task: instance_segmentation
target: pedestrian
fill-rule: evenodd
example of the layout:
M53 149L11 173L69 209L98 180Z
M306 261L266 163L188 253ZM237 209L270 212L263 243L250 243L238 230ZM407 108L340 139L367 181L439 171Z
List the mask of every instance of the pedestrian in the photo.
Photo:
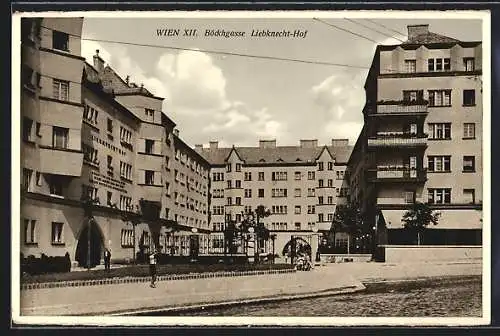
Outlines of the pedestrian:
M149 256L149 266L151 278L151 282L150 286L151 288L155 288L156 287L157 267L156 269L157 259L157 251L153 249L153 250Z
M105 270L109 270L110 269L110 265L111 253L106 247L104 254L104 258Z

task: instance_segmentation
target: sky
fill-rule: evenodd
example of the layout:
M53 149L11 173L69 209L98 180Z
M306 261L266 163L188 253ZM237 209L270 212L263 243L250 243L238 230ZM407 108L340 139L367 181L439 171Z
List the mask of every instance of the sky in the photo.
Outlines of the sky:
M397 19L377 18L348 20L337 18L322 18L323 21L344 29L339 29L310 18L122 18L85 17L83 26L82 54L91 65L96 48L104 60L123 78L130 75L130 81L143 85L155 95L164 97L163 112L176 122L181 138L190 145L201 144L207 145L209 141L219 141L219 146L257 146L259 139L276 139L278 145L298 145L300 139L317 139L320 144L330 144L332 138L346 138L354 144L363 124L362 109L365 102L364 83L377 44L397 44L406 39L407 24L429 24L429 31L466 41L482 41L481 21L476 19ZM307 31L305 37L251 37L252 29L275 31ZM217 51L348 65L338 66L215 54L207 51ZM244 37L204 37L206 29L246 32ZM158 36L157 29L180 29L180 36ZM157 48L92 40L101 40L161 46ZM197 29L197 37L182 36L184 29Z

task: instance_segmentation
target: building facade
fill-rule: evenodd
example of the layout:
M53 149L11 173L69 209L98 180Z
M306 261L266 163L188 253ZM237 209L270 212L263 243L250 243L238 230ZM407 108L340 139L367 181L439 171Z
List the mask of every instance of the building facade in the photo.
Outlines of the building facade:
M209 163L192 148L186 145L179 136L174 123L162 110L162 98L153 96L147 89L124 80L110 68L96 52L92 65L85 62L80 49L83 18L54 18L32 19L22 18L22 76L21 99L22 132L21 159L22 170L21 229L21 251L24 256L45 254L51 256L69 254L72 261L81 265L97 265L101 260L104 249L110 249L114 262L130 260L149 252L153 245L166 254L188 255L196 243L201 253L208 253L208 207Z
M416 201L427 203L441 214L438 225L430 227L425 233L422 244L435 245L476 246L481 245L482 211L482 61L481 42L464 42L430 32L427 25L408 26L408 40L400 45L382 46L377 47L365 84L366 102L363 112L364 125L349 161L350 182L352 201L360 205L367 225L374 229L378 245L417 245L416 237L410 236L403 228L401 219L408 206Z
M211 249L213 253L224 253L223 232L231 220L239 224L248 213L255 211L258 206L262 205L270 211L270 216L261 220L274 238L257 247L261 252L272 253L283 259L283 250L293 237L299 238L310 246L315 254L321 236L329 232L336 206L340 204L346 204L349 193L345 171L351 148L345 139L334 139L330 146L319 146L317 140L301 140L299 146L277 146L275 140L260 140L258 147L240 147L220 148L217 141L212 141L206 149L201 145L196 145L196 150L209 161L211 166L210 203L210 220L213 232ZM346 244L346 237L342 234L337 234L337 244ZM244 252L244 246L239 245L238 252Z

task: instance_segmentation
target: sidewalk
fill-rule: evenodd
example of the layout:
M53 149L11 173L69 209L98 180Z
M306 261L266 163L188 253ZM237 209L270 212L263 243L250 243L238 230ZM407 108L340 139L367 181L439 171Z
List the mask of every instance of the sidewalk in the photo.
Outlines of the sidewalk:
M196 279L176 281L162 281L157 283L157 288L150 288L148 283L131 283L82 287L53 288L21 291L21 315L98 315L154 309L174 309L179 307L198 306L233 302L254 301L276 298L304 296L314 294L332 294L344 291L363 290L362 282L391 281L430 277L479 275L483 272L481 262L449 263L388 264L382 263L352 263L330 264L316 268L310 272L217 278Z
M359 290L365 288L361 283L348 274L339 275L332 278L325 276L328 271L326 267L307 272L219 278L194 279L178 281L159 281L156 288L150 288L148 283L132 283L78 287L51 288L21 291L21 315L104 315L113 313L158 308L166 308L183 307L204 304L210 304L280 296L290 296L342 290Z

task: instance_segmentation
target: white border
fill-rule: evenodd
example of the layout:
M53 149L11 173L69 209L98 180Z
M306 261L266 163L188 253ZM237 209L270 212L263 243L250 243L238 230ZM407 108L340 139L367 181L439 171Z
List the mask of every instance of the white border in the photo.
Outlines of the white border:
M12 180L12 249L11 266L12 322L17 324L112 326L194 326L217 325L226 326L230 325L247 326L352 326L383 325L400 326L404 325L425 326L457 326L488 325L491 320L491 296L490 292L491 278L491 215L491 178L490 174L491 136L490 132L491 118L491 73L491 38L490 15L489 11L327 11L269 11L253 12L249 11L185 12L181 11L167 12L94 12L76 11L67 12L13 13L12 21L12 120L17 121L20 108L21 95L20 88L20 70L20 17L82 17L105 18L146 18L246 18L254 19L261 18L311 18L315 17L328 18L363 18L400 19L421 17L425 19L481 19L483 32L482 44L483 56L483 97L483 270L482 306L483 310L483 318L430 318L420 317L416 318L382 317L266 317L158 317L88 317L20 316L20 276L19 272L20 232L17 228L20 222L20 140L20 122L13 122L11 128L13 141L11 158Z

